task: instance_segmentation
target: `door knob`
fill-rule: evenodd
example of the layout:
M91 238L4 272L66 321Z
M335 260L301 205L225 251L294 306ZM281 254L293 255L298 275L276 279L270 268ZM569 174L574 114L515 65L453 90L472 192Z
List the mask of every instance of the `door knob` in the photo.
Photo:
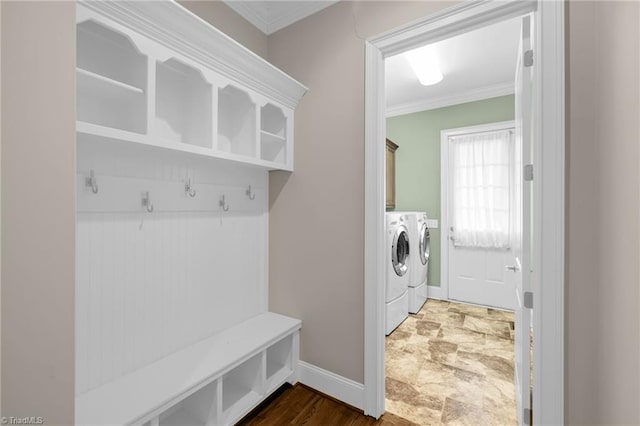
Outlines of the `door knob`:
M513 265L514 266L506 266L506 270L514 272L517 272L519 268L517 266Z

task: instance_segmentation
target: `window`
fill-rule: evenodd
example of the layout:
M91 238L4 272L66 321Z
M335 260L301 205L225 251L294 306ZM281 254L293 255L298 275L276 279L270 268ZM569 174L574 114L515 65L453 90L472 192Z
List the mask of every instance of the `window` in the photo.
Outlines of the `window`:
M453 231L453 245L464 247L508 248L510 241L510 226L512 193L514 189L511 162L513 155L512 130L501 130L455 136L451 137L453 161L452 185Z

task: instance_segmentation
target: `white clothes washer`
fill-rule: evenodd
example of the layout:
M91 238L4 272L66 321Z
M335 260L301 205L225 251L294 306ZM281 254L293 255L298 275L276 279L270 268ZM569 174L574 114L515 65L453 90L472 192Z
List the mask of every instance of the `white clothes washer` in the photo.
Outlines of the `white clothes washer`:
M411 273L408 290L409 304L409 313L418 313L427 299L427 289L428 281L427 277L430 253L430 232L427 223L427 214L424 212L415 212L410 215L410 225L409 229L410 235L410 245L415 248L410 264Z
M387 244L386 272L385 312L386 310L385 334L389 334L408 317L408 287L410 275L410 239L408 227L409 215L405 213L387 212L386 217L386 240Z

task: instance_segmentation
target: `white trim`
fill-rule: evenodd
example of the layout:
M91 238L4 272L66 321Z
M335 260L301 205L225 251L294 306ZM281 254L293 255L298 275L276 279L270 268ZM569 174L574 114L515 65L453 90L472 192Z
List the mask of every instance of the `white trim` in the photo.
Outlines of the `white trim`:
M231 8L252 24L266 35L270 35L277 31L309 16L337 2L338 0L322 1L288 2L288 9L282 13L273 14L268 2L259 2L257 1L249 2L234 0L223 0L225 4Z
M299 360L299 382L314 389L348 404L358 409L363 410L364 400L364 385L316 366Z
M384 116L384 61L381 51L366 41L365 116L365 210L364 225L365 229L364 256L365 299L364 372L365 396L364 405L364 413L377 418L384 413L385 395L384 345L385 311L385 240L384 236L385 218L385 151L383 145L378 143L384 140L386 129L386 122Z
M542 348L534 353L534 390L533 395L534 423L543 425L564 423L565 397L564 342L565 288L564 276L565 198L565 75L564 2L549 2L541 1L535 22L534 60L537 66L534 99L539 100L535 106L538 119L534 124L534 134L539 136L534 139L534 166L533 197L539 203L534 203L533 270L540 273L533 275L532 288L540 291L534 291L534 348Z
M427 285L427 298L430 299L442 300L446 301L448 299L443 294L441 286L429 285Z
M288 75L209 24L174 1L131 1L127 2L113 1L86 1L80 1L84 7L92 10L154 41L179 52L186 57L213 69L225 77L293 109L308 89Z
M536 199L534 245L534 269L539 272L534 277L533 287L540 289L534 293L534 344L537 349L534 354L534 390L535 424L564 424L564 205L564 29L564 2L526 1L465 1L441 12L369 40L366 44L365 103L365 402L365 413L377 418L384 413L384 342L383 338L384 298L380 298L382 273L378 270L384 263L383 226L384 174L381 159L384 153L385 123L384 87L380 80L384 75L384 58L410 49L415 46L434 42L493 23L529 13L539 8L535 15L537 44L538 78L536 85L540 102L537 106L538 137L535 141L537 158L534 185Z
M487 99L514 94L515 90L513 81L498 84L481 88L450 94L437 98L423 99L393 106L387 108L386 113L386 117L391 117L436 109L439 108Z
M504 121L457 128L445 129L441 130L441 139L440 143L441 159L441 171L440 175L441 179L441 236L440 240L441 256L441 294L444 300L449 300L449 270L448 266L449 260L449 177L448 169L449 165L449 145L448 141L450 137L463 134L511 129L515 128L515 120Z

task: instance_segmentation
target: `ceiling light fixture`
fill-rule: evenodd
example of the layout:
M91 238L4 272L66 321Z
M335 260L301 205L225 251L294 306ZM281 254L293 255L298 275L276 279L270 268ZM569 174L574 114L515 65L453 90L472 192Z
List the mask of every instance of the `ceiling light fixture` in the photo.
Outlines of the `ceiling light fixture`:
M433 85L438 83L443 79L443 75L438 66L438 62L435 54L429 46L425 46L413 50L405 52L405 56L421 84L425 86Z

